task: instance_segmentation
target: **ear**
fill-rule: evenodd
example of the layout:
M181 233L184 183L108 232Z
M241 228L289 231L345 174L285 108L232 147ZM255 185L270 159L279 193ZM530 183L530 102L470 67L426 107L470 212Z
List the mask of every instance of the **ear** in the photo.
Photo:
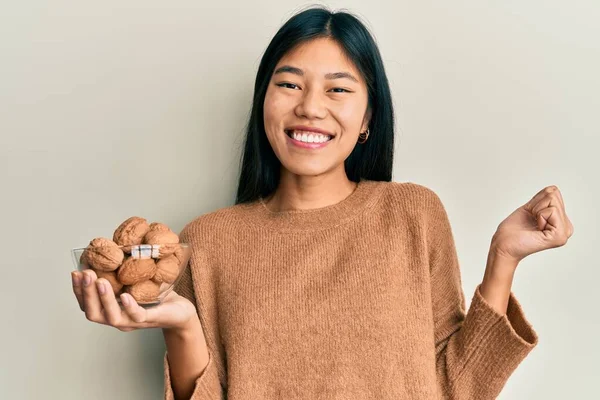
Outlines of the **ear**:
M366 131L368 129L370 121L372 116L372 112L370 108L368 108L365 114L365 116L363 120L363 123L360 130L361 133Z

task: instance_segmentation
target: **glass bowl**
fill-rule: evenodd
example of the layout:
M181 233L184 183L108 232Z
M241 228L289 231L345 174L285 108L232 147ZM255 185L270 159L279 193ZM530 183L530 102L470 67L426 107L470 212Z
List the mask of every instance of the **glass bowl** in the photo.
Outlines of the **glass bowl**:
M74 264L79 271L93 269L98 277L104 277L111 283L117 302L121 305L120 294L124 292L130 293L136 300L139 305L146 308L158 305L173 289L182 276L191 256L191 246L187 243L178 243L178 244L117 246L123 253L121 262L121 254L115 247L73 248L71 252Z

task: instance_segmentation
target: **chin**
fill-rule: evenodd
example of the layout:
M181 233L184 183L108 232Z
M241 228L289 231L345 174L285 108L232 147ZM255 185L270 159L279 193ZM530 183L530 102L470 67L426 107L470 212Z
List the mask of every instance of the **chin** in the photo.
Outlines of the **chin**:
M295 175L304 176L317 176L322 175L326 173L331 169L326 166L310 164L305 164L301 165L284 165L284 167L291 173Z

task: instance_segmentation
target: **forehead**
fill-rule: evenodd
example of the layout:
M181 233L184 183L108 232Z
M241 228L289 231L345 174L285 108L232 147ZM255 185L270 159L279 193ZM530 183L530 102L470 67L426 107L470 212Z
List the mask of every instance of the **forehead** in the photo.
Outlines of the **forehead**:
M303 43L293 48L284 55L276 65L276 69L283 65L288 65L302 69L308 75L316 75L321 77L328 73L343 72L343 71L350 72L361 81L362 77L352 61L345 54L342 47L335 41L329 38L318 38Z

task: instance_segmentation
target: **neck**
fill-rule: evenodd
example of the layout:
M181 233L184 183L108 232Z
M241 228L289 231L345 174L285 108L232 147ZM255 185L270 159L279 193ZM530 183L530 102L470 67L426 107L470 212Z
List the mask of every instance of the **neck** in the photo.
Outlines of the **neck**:
M269 210L276 212L294 210L304 210L315 209L329 206L337 203L348 197L356 188L357 184L347 178L344 170L342 173L319 175L321 176L302 176L293 174L286 170L282 170L279 184L275 192L264 201Z

